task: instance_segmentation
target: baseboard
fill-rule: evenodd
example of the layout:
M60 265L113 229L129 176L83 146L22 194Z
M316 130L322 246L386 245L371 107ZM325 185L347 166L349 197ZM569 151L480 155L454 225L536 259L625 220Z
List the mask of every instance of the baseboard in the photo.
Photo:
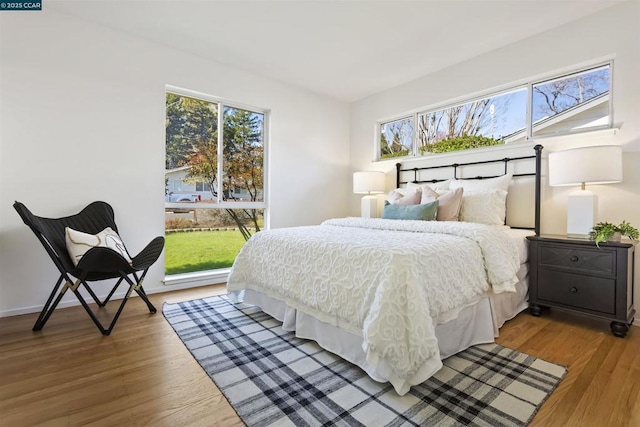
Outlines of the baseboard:
M41 305L0 311L0 318L35 313L39 313L43 308L45 301L44 299ZM80 305L80 302L76 299L72 300L66 301L61 301L58 305L57 309L71 307ZM126 292L117 292L112 296L111 300L121 299L125 296ZM148 294L157 293L158 291L144 289ZM103 300L108 295L98 295L99 299ZM132 298L134 295L132 293Z
M148 289L145 287L146 294L152 294L168 292L175 290L180 290L227 282L229 269L218 271L179 275L167 276L162 286ZM43 306L46 301L43 301L41 305L0 311L0 318L27 314L38 313L42 310ZM60 302L57 308L66 308L80 305L80 302L75 298L72 300ZM122 299L127 294L124 286L122 291L117 292L112 296L112 300ZM104 300L107 294L97 296L100 300ZM130 297L137 297L137 293L133 292Z

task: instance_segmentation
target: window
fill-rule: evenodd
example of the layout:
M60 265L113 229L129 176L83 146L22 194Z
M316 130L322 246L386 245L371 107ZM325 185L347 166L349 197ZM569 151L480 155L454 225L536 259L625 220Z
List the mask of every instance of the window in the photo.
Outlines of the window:
M607 65L534 84L532 92L532 120L533 136L539 136L561 134L575 131L608 126L611 124L610 111L610 64Z
M212 189L209 183L200 181L199 181L195 183L195 188L196 192L210 192L213 190Z
M380 158L384 159L389 158L406 156L412 154L413 138L413 117L405 118L380 124Z
M184 273L230 267L243 244L252 234L264 227L266 170L265 166L265 143L267 111L255 108L235 105L206 95L171 87L166 93L165 203L166 249L165 274Z
M418 139L419 154L438 153L503 144L507 138L524 129L526 124L526 109L527 99L525 87L516 90L436 111L418 114L418 124L419 128Z
M612 63L607 64L537 82L533 82L505 91L432 110L422 111L396 119L379 123L378 160L415 155L420 156L519 142L535 137L565 134L609 127L612 123L610 94L611 82L610 76Z

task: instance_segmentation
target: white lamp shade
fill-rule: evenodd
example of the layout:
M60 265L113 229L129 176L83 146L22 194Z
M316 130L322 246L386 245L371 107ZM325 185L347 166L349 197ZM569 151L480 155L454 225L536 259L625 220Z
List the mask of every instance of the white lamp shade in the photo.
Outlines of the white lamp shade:
M621 146L605 145L599 146L583 147L550 153L548 158L549 170L549 186L562 186L588 184L605 184L622 182L622 151Z
M372 194L383 193L385 188L385 175L383 172L375 171L363 171L353 173L353 192L357 194Z

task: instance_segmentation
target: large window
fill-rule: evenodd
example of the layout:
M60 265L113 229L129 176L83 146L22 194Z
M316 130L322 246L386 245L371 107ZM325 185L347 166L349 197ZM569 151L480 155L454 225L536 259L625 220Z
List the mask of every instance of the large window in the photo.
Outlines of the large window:
M264 227L266 175L265 160L267 114L265 110L232 104L215 98L185 90L169 88L166 95L165 204L166 248L165 274L185 273L229 267L245 241L254 233Z
M436 109L428 109L409 115L404 115L397 119L379 122L378 159L412 156L427 156L432 154L507 144L544 136L559 135L610 127L612 123L610 94L611 86L611 63L540 81L533 81L518 87Z

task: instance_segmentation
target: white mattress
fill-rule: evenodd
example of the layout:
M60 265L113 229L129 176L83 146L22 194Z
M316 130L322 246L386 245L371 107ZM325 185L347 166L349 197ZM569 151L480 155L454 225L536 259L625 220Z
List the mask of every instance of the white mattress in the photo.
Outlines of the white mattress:
M526 239L527 236L535 235L535 232L533 230L521 229L514 229L507 226L498 227L501 229L515 241L517 242L518 247L518 251L520 259L520 264L525 264L528 260L528 242Z

